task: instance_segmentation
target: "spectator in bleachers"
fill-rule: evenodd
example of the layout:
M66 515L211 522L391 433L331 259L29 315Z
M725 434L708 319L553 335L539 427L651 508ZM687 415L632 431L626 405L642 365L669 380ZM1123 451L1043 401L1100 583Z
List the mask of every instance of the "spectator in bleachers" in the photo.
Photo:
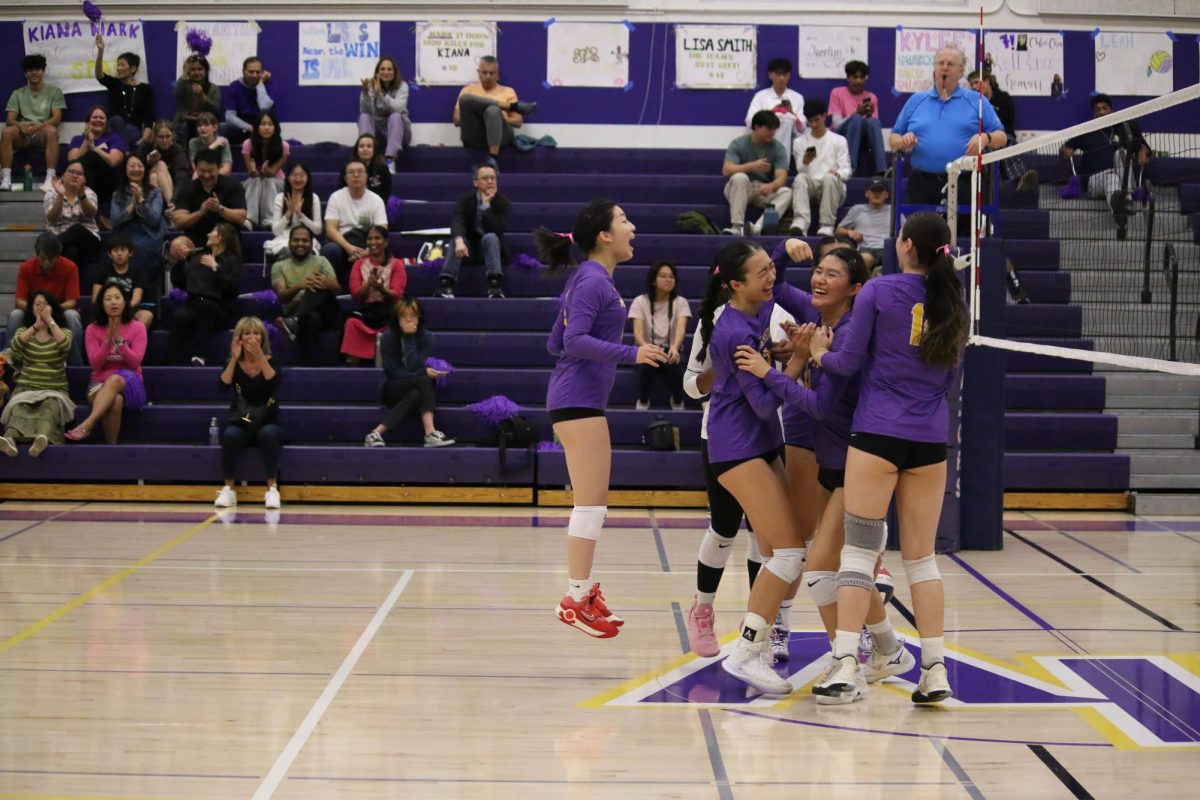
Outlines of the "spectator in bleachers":
M176 104L174 119L176 138L182 143L188 142L196 133L196 123L200 114L206 112L217 116L221 110L221 93L219 87L210 82L210 65L204 56L193 54L185 60L181 76L177 79L174 89Z
M166 205L170 205L174 198L176 186L181 186L191 178L193 168L184 147L176 141L174 126L169 120L159 120L153 124L153 138L139 147L137 152L143 159L150 174L150 183L159 189Z
M384 143L384 153L389 171L394 171L394 161L401 150L409 146L411 141L411 123L407 107L409 87L392 56L383 55L378 61L372 78L362 80L362 87L359 104L358 129L360 135L372 134L377 143Z
M44 206L47 231L56 235L61 244L64 256L78 266L90 265L95 262L100 251L100 242L98 224L98 199L96 193L86 183L86 174L83 165L75 160L67 165L62 177L54 177L44 196Z
M66 105L64 94L58 87L45 83L46 59L42 54L29 54L22 59L21 66L27 83L12 92L6 106L6 125L0 137L0 192L12 189L11 174L15 151L31 147L43 147L47 169L46 181L42 188L48 188L56 174L59 142L59 128Z
M673 411L684 408L683 393L684 365L680 359L688 322L692 315L688 301L677 293L678 277L675 265L667 261L658 261L647 270L645 292L634 299L629 308L628 317L632 322L634 341L638 347L648 344L659 345L667 354L666 362L659 364L638 364L639 389L636 407L640 410L648 409L654 384L660 378L666 381L670 394L670 404Z
M193 250L185 260L180 260L173 265L170 276L173 286L188 293L185 302L174 311L168 344L168 363L185 364L204 366L210 337L215 333L228 328L235 315L238 287L242 272L241 248L238 230L225 221L215 225L208 234L204 247Z
M232 507L238 502L233 486L241 453L247 446L258 445L265 468L267 489L264 501L266 509L280 508L280 497L277 485L280 454L283 444L283 432L280 426L277 393L282 377L282 367L271 354L269 339L263 324L257 317L243 317L234 328L229 359L219 377L219 387L224 391L234 390L227 423L221 435L222 465L224 484L215 501L216 507Z
M266 86L271 77L271 73L264 69L262 61L256 55L244 59L241 79L233 81L222 93L222 106L224 110L224 117L220 132L234 145L240 145L252 132L261 114L273 109L275 103L268 93Z
M724 233L740 236L746 233L758 234L761 230L761 221L747 230L745 217L748 206L774 206L781 219L791 203L792 191L786 186L789 160L787 149L775 137L780 122L774 112L764 110L755 113L751 121L752 132L740 135L731 141L724 156L722 174L726 179L724 191L730 207L730 227L725 229Z
M248 222L256 228L269 226L276 196L280 193L284 180L283 168L290 153L290 145L281 137L281 128L272 111L264 111L259 116L250 135L242 144L242 154L249 177L243 183L246 198Z
M365 164L368 170L367 183L367 188L379 196L386 204L391 194L393 175L380 151L379 142L373 134L360 134L354 145L355 158ZM344 176L339 178L338 189L344 188L346 184Z
M135 247L129 238L123 233L116 233L108 239L107 244L109 258L103 265L91 287L91 298L93 306L99 303L101 290L109 286L116 285L128 296L131 316L149 330L157 313L157 304L161 283L155 284L148 280L146 271L134 259Z
M882 267L883 261L885 242L891 231L891 214L889 185L885 179L877 177L872 179L865 191L867 203L852 206L836 230L835 234L848 237L863 256L866 265L873 274Z
M81 423L66 433L66 439L78 442L88 439L97 423L102 421L106 443L116 445L126 404L126 391L130 390L131 397L144 400L145 393L141 368L147 345L147 332L142 323L134 319L131 299L116 282L104 287L94 308L94 319L86 331L86 348L92 372L86 398L92 410ZM130 411L141 409L130 405Z
M63 256L61 244L57 236L48 232L39 235L35 242L35 256L22 263L18 269L13 311L9 315L7 326L8 342L12 342L20 326L32 324L35 320L26 313L37 293L52 294L56 317L72 333L71 364L82 364L82 320L76 308L80 290L79 273L76 263Z
M980 93L993 107L1004 128L1009 145L1016 144L1017 140L1015 128L1015 104L1011 96L1000 88L994 75L985 71L982 76L979 70L974 70L968 76L968 81L972 89ZM1039 178L1037 171L1026 169L1021 158L1018 156L998 161L1002 179L1016 181L1018 191L1026 192L1031 191L1037 186Z
M89 110L83 133L72 138L67 153L68 162L78 161L84 168L88 186L94 190L97 196L106 206L110 201L120 173L120 166L129 147L124 138L109 129L107 111L101 106L94 106Z
M186 259L195 249L204 247L210 233L221 223L227 223L239 229L243 226L247 214L244 192L240 182L219 173L220 155L210 150L201 150L195 157L196 178L182 185L176 193L174 211L170 218L174 226L186 234L171 241L169 259L172 264Z
M131 149L141 144L150 142L153 136L151 128L155 118L153 92L149 84L137 80L137 73L142 61L137 54L130 52L121 53L116 60L116 77L106 74L104 68L105 43L102 34L97 34L95 41L97 52L95 63L95 79L106 88L108 97L107 108L110 114L109 127L124 139Z
M490 298L502 298L503 263L507 258L504 243L504 236L511 207L509 200L498 191L498 170L485 162L475 166L473 172L473 190L461 195L457 202L450 226L454 244L445 254L443 267L439 275L439 297L453 297L461 266L464 262L484 265Z
M218 135L218 123L216 115L209 112L203 112L198 115L196 123L197 135L188 141L188 156L193 165L192 178L196 177L195 166L196 155L204 150L211 150L220 156L219 174L228 175L232 173L233 165L232 148L229 142L225 137Z
M792 188L793 221L790 233L803 236L807 234L811 218L811 197L819 202L818 235L832 235L838 211L846 196L846 183L852 173L847 140L839 134L829 130L826 125L826 104L822 100L815 98L806 102L803 110L809 129L792 144L797 173Z
M935 55L932 88L926 91L915 93L907 101L889 135L889 143L893 151L911 153L912 167L906 183L906 201L913 204L936 205L944 202L944 189L947 183L946 164L965 155L974 156L987 148L998 149L1008 141L1002 125L990 103L982 105L982 133L980 133L980 99L977 93L959 86L965 72L965 56L959 48L951 46L940 49ZM963 173L959 189L959 197L969 197L969 174Z
M486 55L480 58L477 71L479 82L467 85L460 91L452 116L453 125L461 128L461 140L464 147L486 150L494 164L501 147L512 142L515 129L521 127L525 117L534 113L537 103L519 102L515 89L498 83L499 71L498 61L494 56Z
M415 413L419 415L424 429L424 447L433 448L452 445L456 442L436 428L434 417L436 406L436 380L446 374L425 365L433 353L434 335L425 327L423 309L418 299L403 297L394 305L394 315L388 328L378 340L385 380L381 388L381 405L391 408L384 420L365 436L364 445L370 447L385 447L383 434L395 429L409 416Z
M388 252L388 231L385 225L374 225L368 230L365 254L354 264L349 277L350 293L359 306L349 314L345 322L341 352L350 365L373 359L375 355L377 334L385 330L392 318L394 305L404 294L407 282L405 266Z
M870 68L862 60L851 60L845 64L846 86L833 88L828 103L828 109L831 116L834 130L846 137L852 169L857 170L861 151L866 146L871 152L873 175L883 175L887 168L887 155L883 139L878 107L878 97L864 88Z
M275 322L282 332L297 343L302 366L316 364L316 353L321 332L329 328L338 317L339 309L337 298L340 288L333 270L327 259L313 251L313 235L310 229L301 224L291 229L289 239L289 256L274 263L271 270L271 284L282 306L282 316Z
M138 154L132 153L126 157L122 174L111 200L110 222L113 233L124 235L132 243L134 264L147 283L154 286L153 299L157 299L158 289L162 286L163 272L162 248L167 229L164 194L151 184L145 162ZM143 320L148 328L150 322Z
M366 257L368 253L366 247L369 228L377 226L387 231L387 214L384 202L379 196L368 190L366 185L368 169L364 163L356 159L346 163L342 176L347 186L335 191L330 197L325 209L325 231L328 241L321 247L321 254L326 257L334 268L340 284L347 285L351 265Z
M0 417L0 424L4 424L4 436L0 438L0 450L10 457L17 456L16 442L32 441L29 453L31 457L38 457L49 444L62 444L64 427L73 419L75 406L69 399L66 369L68 354L74 347L75 330L64 330L64 311L52 293L38 288L28 296L28 305L24 308L22 324L10 340L13 357L22 365L11 396Z
M758 111L768 111L776 115L780 124L775 137L790 153L792 141L805 129L805 120L800 115L804 106L804 97L798 92L788 87L793 68L792 64L787 58L775 57L768 62L767 69L771 86L757 92L752 99L745 117L745 126L752 129L752 120Z
M296 163L290 169L282 191L277 195L273 204L269 225L275 236L263 246L269 260L287 255L291 229L301 225L310 231L314 240L323 232L321 200L313 191L311 172L305 163Z

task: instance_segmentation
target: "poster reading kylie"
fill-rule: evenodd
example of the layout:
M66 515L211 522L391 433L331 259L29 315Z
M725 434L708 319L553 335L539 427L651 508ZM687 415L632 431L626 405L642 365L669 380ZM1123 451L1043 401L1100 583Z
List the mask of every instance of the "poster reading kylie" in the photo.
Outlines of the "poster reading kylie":
M147 74L143 23L139 20L118 21L105 19L99 22L79 21L48 21L26 20L23 24L23 40L25 54L42 54L46 59L48 65L46 81L67 93L94 92L101 89L94 76L96 55L95 36L103 35L105 43L105 72L111 75L116 75L116 58L120 53L131 52L141 57L141 76Z

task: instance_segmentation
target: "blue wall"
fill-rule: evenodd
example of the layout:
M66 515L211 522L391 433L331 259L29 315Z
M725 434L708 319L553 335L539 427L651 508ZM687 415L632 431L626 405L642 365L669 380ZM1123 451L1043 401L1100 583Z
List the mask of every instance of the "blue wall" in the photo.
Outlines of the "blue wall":
M501 22L498 42L502 82L514 86L522 99L539 101L538 124L598 122L612 124L721 125L740 124L752 93L748 90L674 90L674 33L671 23L639 23L631 34L630 91L588 88L545 89L541 85L545 75L546 37L543 24L533 22ZM353 121L357 112L357 87L296 87L298 31L295 21L261 21L260 54L273 77L270 88L286 130L286 122ZM1065 32L1065 83L1070 93L1061 99L1017 97L1017 128L1044 129L1065 127L1091 117L1087 101L1094 84L1093 45L1088 31ZM150 82L155 88L159 116L171 116L176 36L172 21L152 21L145 23ZM891 95L894 28L872 28L868 37L872 71L868 86L880 96L880 114L886 126L895 119L906 97ZM762 25L758 30L760 86L768 85L764 67L776 54L797 61L797 26ZM415 122L448 122L458 88L432 87L410 93L410 113ZM19 62L24 52L20 22L0 22L0 73L9 79L0 89L4 95L22 83ZM380 25L384 52L394 56L407 76L414 72L415 44L412 21L385 21ZM1200 81L1196 37L1180 34L1174 49L1176 90ZM68 95L68 120L81 120L89 105L104 101L104 91ZM826 97L842 81L793 79L793 86L806 96ZM1147 99L1114 97L1118 108ZM1200 119L1187 126L1200 131Z

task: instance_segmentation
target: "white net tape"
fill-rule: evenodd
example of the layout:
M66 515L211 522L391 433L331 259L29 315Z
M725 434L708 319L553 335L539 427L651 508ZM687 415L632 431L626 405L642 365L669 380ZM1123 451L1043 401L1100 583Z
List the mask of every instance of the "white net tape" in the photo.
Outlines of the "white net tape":
M972 333L968 341L968 345L986 346L1011 351L1057 357L1142 370L1160 372L1193 377L1200 377L1200 365L1143 357L1129 356L1113 353L1097 352L1026 342L995 338Z

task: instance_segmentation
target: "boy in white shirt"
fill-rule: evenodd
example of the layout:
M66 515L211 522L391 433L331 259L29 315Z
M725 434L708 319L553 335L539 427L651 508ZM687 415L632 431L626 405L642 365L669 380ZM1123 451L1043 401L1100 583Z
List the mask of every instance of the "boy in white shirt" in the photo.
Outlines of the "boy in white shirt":
M751 121L756 112L766 110L775 113L780 121L780 126L776 134L776 140L782 143L789 152L796 135L805 129L805 120L799 116L804 106L804 99L802 95L788 87L792 71L792 64L787 58L774 58L768 64L768 73L772 86L755 93L745 117L746 128L752 128Z
M820 204L818 236L832 235L838 209L846 197L846 183L851 173L848 145L844 137L828 129L825 121L827 106L821 99L811 99L804 104L803 111L809 129L792 144L797 173L793 186L793 223L790 230L793 235L806 235L810 224L811 213L810 195L814 195Z

